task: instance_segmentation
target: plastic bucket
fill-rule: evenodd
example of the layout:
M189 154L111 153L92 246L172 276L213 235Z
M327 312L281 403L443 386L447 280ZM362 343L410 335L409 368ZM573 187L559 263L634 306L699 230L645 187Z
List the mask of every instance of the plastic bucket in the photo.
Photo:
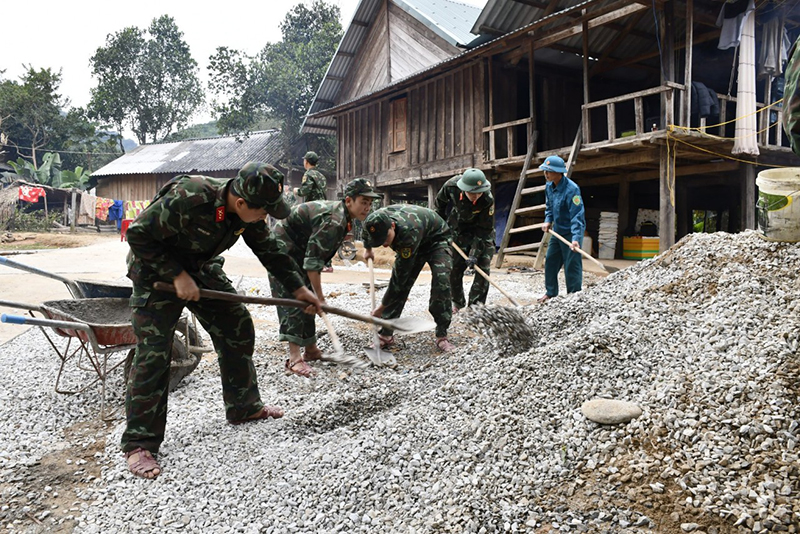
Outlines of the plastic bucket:
M762 236L769 240L775 241L800 242L800 168L782 168L761 171L756 179L756 183L759 189L759 195L757 203L757 209L758 229Z

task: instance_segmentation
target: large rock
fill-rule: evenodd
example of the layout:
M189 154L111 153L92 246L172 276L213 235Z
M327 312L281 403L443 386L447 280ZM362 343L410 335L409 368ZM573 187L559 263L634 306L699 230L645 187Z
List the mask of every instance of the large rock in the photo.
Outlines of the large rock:
M641 408L634 403L610 399L593 399L583 403L581 410L585 417L595 422L602 424L613 424L626 423L638 417L642 414Z

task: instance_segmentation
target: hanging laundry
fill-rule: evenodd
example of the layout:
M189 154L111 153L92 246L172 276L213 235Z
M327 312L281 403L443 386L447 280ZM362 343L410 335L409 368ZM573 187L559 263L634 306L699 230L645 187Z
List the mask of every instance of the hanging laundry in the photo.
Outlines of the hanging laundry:
M76 224L81 225L94 225L96 214L96 204L97 198L91 194L85 193L80 193L80 200L78 212L78 218Z
M96 218L100 220L104 221L108 220L108 211L110 207L114 205L114 200L100 197L97 197L96 204Z
M727 2L723 5L716 21L716 26L721 28L718 46L718 49L724 50L733 47L738 47L740 43L744 22L748 15L755 10L754 0L733 0Z
M108 209L108 221L117 221L117 228L120 229L121 227L121 221L123 218L123 200L114 200L112 205Z
M46 197L46 192L42 187L24 186L19 186L19 191L18 196L19 200L30 202L38 202L40 197Z
M124 209L125 219L134 219L150 204L149 200L139 200L135 201L124 201Z
M788 51L792 44L788 36L788 34L782 22L781 17L775 15L763 23L762 32L762 38L760 51L758 62L759 69L758 74L760 77L767 76L777 77L781 75L783 71L783 67L788 58Z

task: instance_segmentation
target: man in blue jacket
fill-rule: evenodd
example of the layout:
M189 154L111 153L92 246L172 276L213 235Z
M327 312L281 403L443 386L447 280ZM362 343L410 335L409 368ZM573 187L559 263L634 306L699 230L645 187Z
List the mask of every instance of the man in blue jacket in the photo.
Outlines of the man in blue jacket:
M557 156L550 156L538 167L544 171L546 182L545 195L546 199L545 220L542 230L546 233L551 229L572 242L569 247L560 240L551 239L546 255L545 264L545 283L546 293L537 300L542 303L558 295L558 273L563 264L568 293L580 291L582 284L582 257L578 251L581 246L586 225L584 206L579 187L576 183L566 176L567 169L564 160Z

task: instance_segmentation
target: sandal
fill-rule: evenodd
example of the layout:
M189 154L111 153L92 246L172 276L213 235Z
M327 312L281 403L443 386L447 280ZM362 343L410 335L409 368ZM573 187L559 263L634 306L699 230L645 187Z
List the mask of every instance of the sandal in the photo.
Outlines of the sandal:
M395 344L395 339L393 335L386 335L378 334L380 345L380 350L387 349ZM374 343L369 347L373 349L375 348Z
M293 374L307 378L311 378L314 374L314 370L302 359L298 360L291 364L289 358L285 362L285 367L287 374Z
M446 336L441 338L437 338L435 342L436 347L442 352L452 352L456 350L456 347L451 343L449 341Z
M537 301L539 304L543 304L544 303L548 300L553 298L546 294L538 298Z
M150 480L157 478L161 472L161 468L154 458L150 451L140 447L131 451L125 452L125 457L128 464L128 470L135 476ZM138 459L132 462L128 461L131 456L138 453ZM148 476L149 473L153 476Z
M280 418L284 415L284 411L280 407L274 406L264 405L259 412L243 420L229 421L230 424L235 425L246 423L263 419L275 419Z

